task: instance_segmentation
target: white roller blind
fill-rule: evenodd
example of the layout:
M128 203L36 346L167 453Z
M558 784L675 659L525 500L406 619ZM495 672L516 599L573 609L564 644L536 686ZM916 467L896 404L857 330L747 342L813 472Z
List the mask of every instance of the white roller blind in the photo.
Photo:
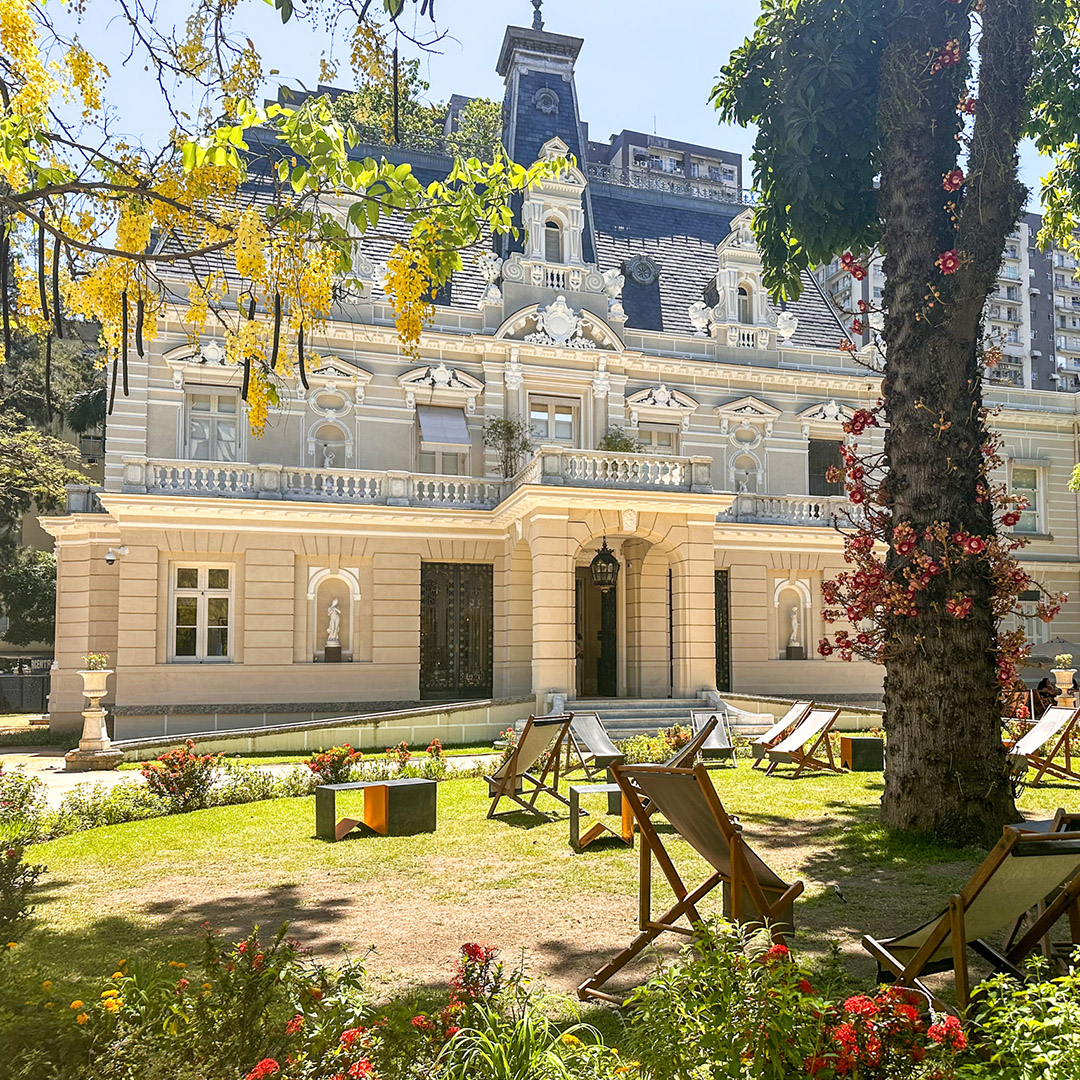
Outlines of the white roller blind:
M448 451L462 453L472 446L463 409L445 407L425 406L417 406L416 412L420 427L421 441L421 451Z

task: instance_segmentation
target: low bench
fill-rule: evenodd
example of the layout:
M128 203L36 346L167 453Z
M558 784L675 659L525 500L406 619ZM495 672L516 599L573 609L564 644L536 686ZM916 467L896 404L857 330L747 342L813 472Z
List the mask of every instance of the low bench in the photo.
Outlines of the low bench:
M569 786L570 817L569 821L570 833L570 847L579 854L586 847L605 832L609 833L629 846L633 847L633 817L628 803L617 783L595 783ZM581 794L603 794L607 796L607 804L608 814L620 814L620 828L618 832L603 822L597 821L581 836L580 831L580 798Z
M378 835L403 836L436 831L437 781L425 779L393 779L317 786L315 793L316 837L333 842L339 840L361 824ZM337 820L336 807L337 792L364 790L362 819L344 818Z

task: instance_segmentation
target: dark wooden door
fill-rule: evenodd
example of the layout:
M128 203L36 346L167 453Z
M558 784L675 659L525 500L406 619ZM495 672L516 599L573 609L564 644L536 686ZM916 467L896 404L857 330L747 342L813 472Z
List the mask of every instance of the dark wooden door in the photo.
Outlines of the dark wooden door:
M422 563L421 575L420 694L423 699L461 699L490 697L492 693L493 649L493 567L487 564Z
M715 570L715 636L716 658L716 683L718 691L731 691L730 596L730 582L728 570Z

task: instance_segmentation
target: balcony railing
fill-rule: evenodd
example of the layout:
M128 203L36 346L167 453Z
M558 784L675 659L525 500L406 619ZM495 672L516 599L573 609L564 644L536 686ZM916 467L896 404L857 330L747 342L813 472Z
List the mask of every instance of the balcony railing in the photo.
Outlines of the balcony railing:
M628 489L676 490L698 492L711 492L712 459L708 457L681 457L584 450L555 446L544 446L511 482L512 490L530 484L543 484L585 487L610 487Z
M654 169L636 168L627 168L601 163L591 162L586 164L586 173L589 179L622 187L659 191L724 202L743 204L752 204L753 198L750 190L741 190L722 181L714 181L704 178L691 178Z
M811 526L831 526L835 524L844 525L860 521L863 516L861 511L850 503L845 496L807 496L793 495L779 496L741 493L736 496L728 510L718 516L717 521L723 523L731 522Z
M544 446L513 480L386 471L308 468L282 465L124 458L124 492L194 496L270 499L357 504L448 507L482 509L494 507L514 490L528 484L540 484L623 489L711 492L711 457L693 458L580 450L556 446Z

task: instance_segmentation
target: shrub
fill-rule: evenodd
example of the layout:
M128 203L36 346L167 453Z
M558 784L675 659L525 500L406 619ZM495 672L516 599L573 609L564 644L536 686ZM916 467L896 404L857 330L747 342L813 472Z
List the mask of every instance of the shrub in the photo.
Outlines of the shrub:
M624 428L617 424L613 424L608 426L597 445L598 450L603 451L629 453L640 453L643 449L643 443L633 436L627 433Z
M1057 977L1043 956L1034 956L1027 962L1033 980L1025 985L1006 975L999 975L982 984L975 996L973 1023L985 1061L973 1062L960 1069L959 1075L965 1077L1007 1077L1011 1080L1040 1080L1080 1076L1080 973L1077 969L1080 955L1075 953L1067 975Z
M652 1080L671 1080L693 1076L781 1079L804 1076L825 1080L844 1075L864 1080L948 1080L955 1076L956 1056L967 1045L955 1017L930 1024L921 1011L926 999L914 991L887 988L872 996L855 994L840 1004L818 997L806 971L795 964L785 946L770 945L766 933L753 934L727 923L709 923L678 960L632 994L629 1002L634 1008L631 1036L643 1075Z
M87 829L162 816L171 812L173 808L171 801L152 791L149 786L132 781L126 781L110 787L102 785L80 785L65 795L49 827L50 834L54 836L72 833Z
M194 752L195 744L189 739L184 746L163 753L154 761L145 763L140 770L151 792L170 801L177 810L184 811L202 808L207 804L208 795L214 782L216 769L223 755L199 755Z
M497 741L501 741L503 744L500 750L500 765L505 764L511 757L518 743L519 739L517 731L513 728L509 728L500 733Z
M46 867L39 865L29 865L23 862L23 848L9 848L0 857L0 947L18 937L19 933L33 909L29 902L29 894Z
M397 761L399 765L403 767L409 763L412 758L412 753L406 740L386 750L386 757L393 761Z
M362 752L354 749L348 743L315 754L305 763L321 784L330 784L345 783L351 781L354 764L364 759Z
M21 769L5 772L0 766L0 835L7 847L15 847L41 839L48 810L46 799L46 787L40 779L28 775Z
M445 756L445 751L439 739L435 737L425 750L429 757L436 759L443 759Z

